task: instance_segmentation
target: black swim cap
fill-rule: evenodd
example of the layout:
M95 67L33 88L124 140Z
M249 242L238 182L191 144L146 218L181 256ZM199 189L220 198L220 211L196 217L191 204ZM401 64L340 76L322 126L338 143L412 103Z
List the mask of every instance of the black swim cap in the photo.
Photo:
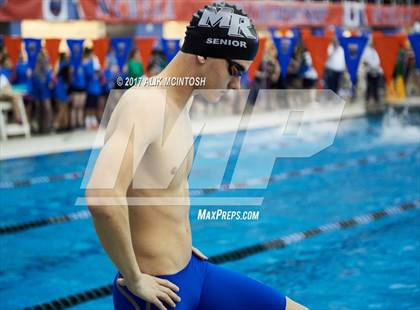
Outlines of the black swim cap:
M247 14L241 9L234 5L230 5L222 2L209 5L193 14L190 24L187 27L185 39L181 51L187 53L209 57L248 60L253 60L258 50L258 37L255 28Z

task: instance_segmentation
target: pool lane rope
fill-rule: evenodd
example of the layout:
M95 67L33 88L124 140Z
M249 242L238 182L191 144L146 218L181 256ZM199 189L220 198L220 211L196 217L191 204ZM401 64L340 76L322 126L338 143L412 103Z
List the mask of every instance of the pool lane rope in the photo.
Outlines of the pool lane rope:
M20 187L33 186L31 185L50 183L66 180L74 180L79 179L83 177L83 172L71 172L60 175L44 176L35 177L31 178L12 181L4 181L0 182L0 189L16 188Z
M79 304L104 297L112 294L112 284L106 285L101 287L92 289L79 293L69 296L57 299L50 302L25 308L23 309L46 310L53 310L69 308Z
M245 247L234 250L218 255L213 256L209 259L212 263L219 264L237 260L259 253L274 249L278 249L283 248L291 244L296 243L320 234L337 230L345 229L356 226L373 222L385 217L399 214L412 209L420 209L420 200L411 203L407 203L400 206L392 207L362 215L356 216L347 220L344 220L327 224L304 231L295 233L268 241Z
M274 175L270 177L255 178L242 183L237 183L223 186L219 189L215 188L190 190L190 194L194 196L223 190L243 188L250 185L265 184L269 181L276 181L304 175L340 169L353 166L379 162L386 160L406 157L414 153L419 151L419 148L413 148L413 149L401 151L391 152L379 155L372 155L357 159L352 159L341 162L327 164L322 166L307 168L296 171L287 172ZM84 174L83 172L70 172L60 175L46 176L42 176L31 178L12 181L4 181L0 182L0 189L6 189L23 187L46 183L50 183L67 180L74 180L82 178Z
M352 159L340 162L331 163L319 166L305 168L298 170L275 174L269 177L263 177L251 179L244 182L229 184L223 184L218 188L196 189L190 190L190 196L198 196L209 193L224 191L235 189L244 189L251 186L267 184L269 182L276 182L298 177L309 175L322 173L330 171L334 171L355 166L361 166L369 164L372 164L387 160L391 160L406 157L419 151L419 148L415 148L410 150L391 152L379 155L372 155L356 159Z
M64 215L35 220L22 223L2 226L0 226L0 235L4 234L8 234L20 232L30 229L44 226L52 224L62 223L77 220L90 218L92 216L88 210L83 210L81 211L75 212Z
M406 157L419 150L418 148L412 150L393 152L387 154L377 155L373 155L362 158L349 160L341 162L326 164L322 166L311 167L302 169L273 175L269 177L251 179L245 182L225 185L221 185L219 189L194 189L190 190L190 196L199 196L214 192L226 191L228 190L245 188L251 185L264 184L268 181L271 182L276 182L296 177L320 173L347 168L353 166L358 166L375 163L389 159L393 159ZM22 223L0 226L0 235L5 234L15 233L52 224L62 223L82 219L86 219L90 217L90 212L85 210L55 217L51 217L44 219L40 219ZM74 173L70 174L66 174L70 177L77 175Z
M413 209L420 209L420 200L403 204L399 206L391 207L369 213L356 216L349 219L323 225L304 231L295 233L253 245L244 247L217 255L209 257L210 263L219 264L239 260L256 254L271 250L284 248L290 245L327 232L346 229L360 225L364 225L386 217L397 215ZM49 302L25 308L27 310L32 310L59 309L68 308L92 300L108 296L112 294L112 284L111 284L64 297Z

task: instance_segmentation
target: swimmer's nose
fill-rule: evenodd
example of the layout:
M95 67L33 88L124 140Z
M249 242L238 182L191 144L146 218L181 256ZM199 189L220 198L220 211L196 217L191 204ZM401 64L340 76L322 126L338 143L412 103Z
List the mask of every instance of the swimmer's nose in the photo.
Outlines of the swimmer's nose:
M228 89L239 89L241 88L240 81L240 77L232 77L230 81L229 80Z

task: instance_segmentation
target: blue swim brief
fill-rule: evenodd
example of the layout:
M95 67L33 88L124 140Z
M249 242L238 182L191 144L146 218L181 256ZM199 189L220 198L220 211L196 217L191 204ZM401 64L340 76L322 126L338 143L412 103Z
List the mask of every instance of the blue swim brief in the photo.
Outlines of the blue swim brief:
M284 310L286 306L286 298L276 290L260 282L234 271L215 265L192 254L191 258L187 266L177 273L170 275L159 276L159 278L166 279L177 285L180 289L177 294L181 299L174 309L164 303L168 309L191 310ZM157 309L154 305L150 305L130 292L125 286L121 286L115 281L123 275L117 273L113 285L113 296L114 308L118 310L132 310L130 309L152 310Z

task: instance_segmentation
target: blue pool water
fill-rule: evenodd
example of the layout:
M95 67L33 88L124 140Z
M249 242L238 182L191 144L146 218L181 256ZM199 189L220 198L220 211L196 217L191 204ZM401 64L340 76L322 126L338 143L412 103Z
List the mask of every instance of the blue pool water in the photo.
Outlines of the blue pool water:
M406 151L405 157L391 157L361 165L352 165L329 171L299 176L270 183L266 189L245 190L211 193L209 197L232 196L265 197L262 206L247 206L245 210L260 210L259 221L198 221L197 216L198 206L192 206L191 221L195 246L210 256L344 219L420 199L420 153L419 148L420 128L418 123L402 124L398 121L380 118L361 118L342 121L333 144L321 152L308 158L278 158L273 169L273 175L357 159ZM416 209L382 219L368 224L322 234L284 248L271 250L223 265L269 284L294 299L314 309L419 309L420 291L420 211ZM0 300L2 309L16 309L38 304L108 284L112 281L115 270L99 244L90 219L82 219L69 222L45 226L11 234L0 235ZM80 178L1 190L1 227L74 212L84 209L74 205L76 198L83 195ZM0 165L1 182L12 181L83 171L91 153L85 151L2 161ZM333 129L330 122L305 125L308 133L303 139L283 142L277 129L254 130L250 134L251 147L245 150L244 158L249 164L249 169L242 177L244 181L259 174L259 163L278 153L280 148L304 148L316 142ZM199 168L203 176L209 175L224 155L225 143L233 134L211 135L206 145L209 156ZM75 306L80 309L112 309L112 297L106 297ZM226 175L232 175L233 165L231 160ZM224 207L228 210L239 207Z

